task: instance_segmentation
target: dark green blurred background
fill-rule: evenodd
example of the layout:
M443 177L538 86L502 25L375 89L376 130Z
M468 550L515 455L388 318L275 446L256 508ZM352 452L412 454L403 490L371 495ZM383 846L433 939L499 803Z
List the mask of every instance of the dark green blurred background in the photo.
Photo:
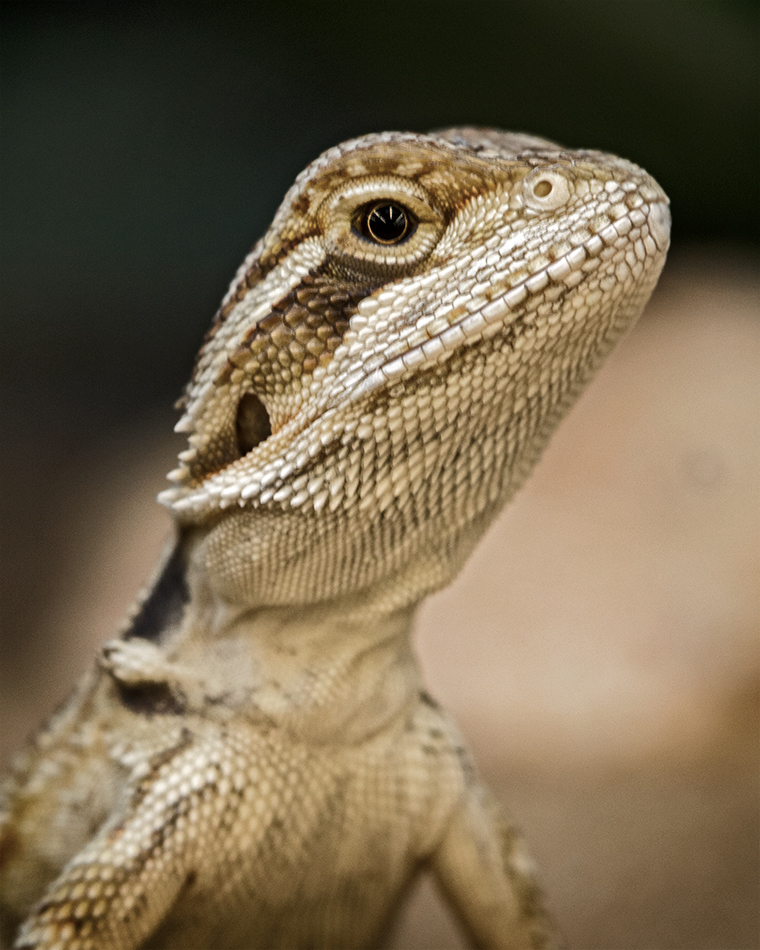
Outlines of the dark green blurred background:
M570 145L597 147L628 156L655 174L673 199L674 248L688 241L758 242L758 8L750 2L468 2L119 5L66 2L2 4L2 262L3 268L2 401L7 409L35 407L45 414L84 411L88 425L103 426L179 394L197 345L240 259L262 232L294 174L322 150L352 135L389 128L423 130L454 123L479 123L538 133Z

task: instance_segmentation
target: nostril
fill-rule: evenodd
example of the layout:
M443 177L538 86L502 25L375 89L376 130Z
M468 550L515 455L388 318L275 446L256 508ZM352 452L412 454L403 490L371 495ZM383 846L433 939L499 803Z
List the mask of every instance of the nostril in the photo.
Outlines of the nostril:
M236 420L236 434L238 450L241 458L271 435L271 426L268 412L259 398L254 393L250 392L243 395L238 405Z
M541 179L534 185L533 192L536 197L543 198L549 195L553 187L551 182L546 179Z

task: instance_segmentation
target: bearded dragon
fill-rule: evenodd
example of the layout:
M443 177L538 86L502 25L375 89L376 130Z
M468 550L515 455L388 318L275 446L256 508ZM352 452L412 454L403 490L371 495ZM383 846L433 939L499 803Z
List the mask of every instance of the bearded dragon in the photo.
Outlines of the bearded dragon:
M268 230L240 267L198 355L177 429L188 436L170 487L159 497L176 519L176 538L119 637L105 644L94 668L21 757L3 788L0 842L0 904L6 937L18 948L85 950L148 948L362 948L376 945L418 869L428 867L476 946L514 950L556 945L523 841L478 776L453 722L425 690L409 638L419 601L452 580L490 522L531 471L551 433L616 342L640 315L664 263L671 226L667 198L652 177L630 162L596 151L567 149L544 139L486 129L457 128L434 134L386 133L360 137L328 150L298 175Z

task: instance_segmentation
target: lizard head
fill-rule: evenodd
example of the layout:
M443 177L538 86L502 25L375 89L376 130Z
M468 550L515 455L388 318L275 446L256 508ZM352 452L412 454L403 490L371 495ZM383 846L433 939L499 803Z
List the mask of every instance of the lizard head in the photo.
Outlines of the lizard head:
M530 471L550 433L619 336L639 316L661 270L670 237L667 198L651 176L627 161L595 151L569 151L544 139L466 127L429 135L394 133L364 136L327 151L297 177L267 232L239 269L198 357L178 427L190 440L162 500L182 523L210 527L209 543L220 560L233 541L237 566L226 571L237 591L262 590L271 601L327 597L369 584L422 558L432 565L420 593L447 582L488 522ZM267 558L290 580L267 575Z

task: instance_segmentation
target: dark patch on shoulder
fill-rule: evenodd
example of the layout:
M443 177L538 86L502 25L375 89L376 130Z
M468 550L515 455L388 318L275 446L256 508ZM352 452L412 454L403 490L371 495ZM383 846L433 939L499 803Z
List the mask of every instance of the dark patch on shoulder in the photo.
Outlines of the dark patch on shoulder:
M178 542L150 592L139 608L130 625L123 635L124 639L140 638L155 642L160 640L162 632L180 621L189 597L189 590L187 585L186 570L182 543Z
M133 685L117 682L119 696L123 706L136 714L151 718L155 715L183 715L186 711L186 700L179 690L173 689L166 683L144 683Z

